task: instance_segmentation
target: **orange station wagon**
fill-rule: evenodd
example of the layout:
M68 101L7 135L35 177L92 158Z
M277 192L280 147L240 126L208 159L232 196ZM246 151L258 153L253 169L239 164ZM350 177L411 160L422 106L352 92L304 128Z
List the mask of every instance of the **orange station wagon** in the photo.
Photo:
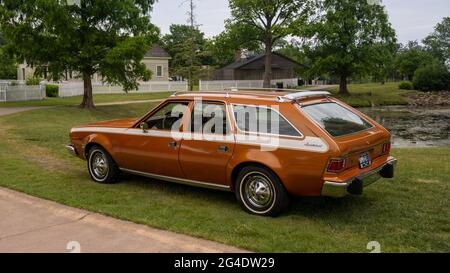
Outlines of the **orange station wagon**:
M111 121L73 128L70 135L71 144L67 147L71 153L86 161L90 175L96 183L115 183L121 171L166 181L234 192L239 203L249 213L265 216L277 216L288 204L290 196L316 196L343 197L349 194L358 195L363 193L364 188L382 178L393 178L396 159L390 156L391 136L388 131L369 117L334 98L327 92L315 92L307 91L295 93L244 91L230 92L202 92L174 94L142 118Z

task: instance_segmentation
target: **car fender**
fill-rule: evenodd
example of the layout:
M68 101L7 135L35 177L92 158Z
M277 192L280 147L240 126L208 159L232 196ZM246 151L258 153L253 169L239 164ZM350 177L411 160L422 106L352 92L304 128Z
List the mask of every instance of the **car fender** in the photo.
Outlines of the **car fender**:
M93 134L86 136L83 142L85 144L83 148L85 156L88 152L88 150L92 145L97 144L104 148L111 156L114 156L113 150L113 146L109 139L104 135L102 134Z
M245 153L240 153L236 150L233 156L230 160L227 166L227 181L233 190L234 186L234 182L233 171L239 166L243 164L255 164L263 166L267 168L272 171L282 179L280 170L282 170L282 163L278 157L273 153L261 150L260 147L254 147L256 148L246 149Z

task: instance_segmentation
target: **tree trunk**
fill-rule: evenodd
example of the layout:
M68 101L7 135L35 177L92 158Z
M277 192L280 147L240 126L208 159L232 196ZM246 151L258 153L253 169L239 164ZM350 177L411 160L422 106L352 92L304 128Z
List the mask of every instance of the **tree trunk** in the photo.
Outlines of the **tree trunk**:
M272 41L272 37L270 36L267 40L266 38L265 49L265 55L266 53L265 61L265 65L264 82L263 87L265 88L269 88L271 87L272 73L272 50L273 46Z
M349 95L349 93L347 83L347 76L343 75L340 78L340 83L339 94L342 95Z
M89 75L83 75L84 87L84 91L83 100L81 104L80 103L80 108L89 109L95 109L95 106L93 100L92 83L91 76Z

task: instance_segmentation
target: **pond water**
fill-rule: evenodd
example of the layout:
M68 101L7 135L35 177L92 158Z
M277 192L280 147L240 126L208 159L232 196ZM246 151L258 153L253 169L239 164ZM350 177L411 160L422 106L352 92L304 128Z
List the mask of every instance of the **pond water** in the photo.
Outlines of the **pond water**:
M420 108L398 107L379 107L374 108L361 108L359 110L365 113L391 131L393 138L393 147L441 147L450 145L450 107L442 108L434 108L430 109Z

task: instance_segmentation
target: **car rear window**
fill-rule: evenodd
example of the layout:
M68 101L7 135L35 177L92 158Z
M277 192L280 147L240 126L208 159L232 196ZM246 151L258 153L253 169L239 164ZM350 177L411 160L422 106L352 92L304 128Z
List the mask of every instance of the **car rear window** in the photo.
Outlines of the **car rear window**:
M306 106L302 108L304 112L314 120L333 137L338 137L356 133L373 128L373 125L368 122L363 118L344 107L336 103L323 103L321 104L317 104Z

